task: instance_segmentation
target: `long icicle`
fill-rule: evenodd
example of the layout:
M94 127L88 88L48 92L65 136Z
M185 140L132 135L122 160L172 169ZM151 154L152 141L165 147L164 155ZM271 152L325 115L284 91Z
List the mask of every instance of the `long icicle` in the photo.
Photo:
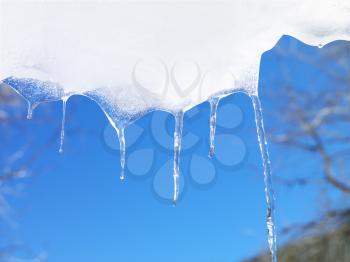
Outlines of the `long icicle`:
M268 149L266 136L264 128L263 120L262 111L260 100L258 96L252 95L251 97L254 109L257 130L258 140L260 148L263 164L264 171L265 193L267 205L267 223L268 237L268 241L271 257L271 262L277 262L277 248L276 243L275 220L275 201L274 192L272 184L272 177L271 164Z
M120 180L122 180L122 182L125 178L125 154L126 149L125 142L124 127L120 128L117 128L117 132L119 141L120 149L120 164L121 168L120 173Z
M210 107L210 147L208 155L210 159L211 158L214 156L215 146L215 141L214 143L215 137L216 126L217 110L218 106L220 99L221 98L216 97L209 99Z
M174 141L174 156L173 173L174 185L173 200L173 204L176 205L179 195L179 179L180 173L179 169L180 157L182 138L183 120L183 115L184 115L183 111L179 111L174 115L175 119Z
M59 153L62 153L63 151L63 147L65 135L65 130L66 112L66 105L67 101L69 98L68 96L64 96L62 99L62 118L61 127L60 140L60 144Z

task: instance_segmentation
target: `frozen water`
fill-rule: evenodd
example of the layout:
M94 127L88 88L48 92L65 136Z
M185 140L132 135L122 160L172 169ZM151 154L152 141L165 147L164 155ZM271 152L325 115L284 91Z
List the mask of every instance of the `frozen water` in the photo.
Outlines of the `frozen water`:
M22 79L11 77L2 80L2 81L10 86L27 101L28 105L28 109L27 118L30 119L32 118L33 110L41 103L53 101L57 101L61 100L64 94L64 90L57 84L49 82L44 82L36 79L20 78Z
M264 128L261 104L258 96L251 96L254 109L257 129L258 140L261 153L264 172L265 192L266 201L267 205L267 219L268 241L269 247L272 259L273 262L277 262L276 232L275 231L275 201L274 192L272 184L272 179L271 164L269 155L267 142Z
M209 99L210 107L210 147L208 156L211 158L214 156L215 145L214 143L216 127L217 110L220 99L216 97L214 98Z
M125 156L126 152L125 150L126 146L125 145L125 141L124 128L117 128L117 132L119 140L120 148L120 164L121 168L120 175L120 179L123 180L125 179Z
M182 140L183 119L183 115L184 115L183 111L182 111L175 113L174 118L175 116L175 120L174 141L174 164L173 169L174 189L173 204L176 205L179 195L179 184L180 168L179 170L180 156Z
M60 139L60 143L59 152L62 153L63 151L63 147L65 134L65 130L66 112L66 105L69 98L69 96L66 96L62 97L62 117L61 128Z

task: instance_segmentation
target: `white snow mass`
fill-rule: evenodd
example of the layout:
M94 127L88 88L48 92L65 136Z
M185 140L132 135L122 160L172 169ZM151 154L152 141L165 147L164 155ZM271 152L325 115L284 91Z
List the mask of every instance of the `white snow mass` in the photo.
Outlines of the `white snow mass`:
M186 1L172 0L142 1L43 1L1 0L0 19L0 79L11 77L40 80L48 86L61 87L64 96L75 93L86 94L99 90L96 95L112 106L132 116L137 116L154 108L173 112L188 109L220 93L230 93L238 90L257 95L257 86L260 58L262 53L272 48L283 34L291 35L310 45L322 45L337 39L350 40L350 1L328 0L278 0L233 0L229 1L211 0L194 0Z

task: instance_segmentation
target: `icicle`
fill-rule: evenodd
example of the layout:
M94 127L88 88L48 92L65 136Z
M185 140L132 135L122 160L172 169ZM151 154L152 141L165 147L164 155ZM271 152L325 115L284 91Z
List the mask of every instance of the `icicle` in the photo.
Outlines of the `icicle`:
M179 175L180 177L179 170L180 155L181 149L182 136L183 122L183 115L184 115L183 111L179 111L181 112L178 112L174 115L175 119L174 141L174 162L173 169L174 189L173 200L173 204L176 205L178 199L179 193Z
M30 103L29 101L28 104L28 108L27 115L27 119L32 119L33 109L34 111L35 105L35 104Z
M120 148L120 163L121 167L120 176L120 180L124 180L125 178L125 144L124 127L120 128L116 128L119 140Z
M209 100L210 106L210 147L208 156L211 158L214 156L215 145L214 140L215 139L216 123L217 110L220 99L221 98L216 97Z
M60 141L60 145L59 152L61 153L63 152L63 148L65 133L65 127L66 109L66 105L67 101L69 98L68 96L64 96L62 99L62 119L61 128Z
M274 216L275 208L275 201L273 188L272 183L272 178L271 165L268 150L266 136L264 129L262 111L260 101L258 96L251 96L254 109L257 129L258 140L260 148L263 164L264 171L265 193L267 205L267 218L268 240L271 257L272 262L277 262L276 232L275 231L275 214Z

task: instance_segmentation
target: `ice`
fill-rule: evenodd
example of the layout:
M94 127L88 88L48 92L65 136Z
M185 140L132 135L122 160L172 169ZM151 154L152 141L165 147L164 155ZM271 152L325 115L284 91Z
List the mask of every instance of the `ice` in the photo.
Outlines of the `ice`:
M215 145L214 142L215 136L216 124L217 110L220 99L221 98L215 97L210 99L209 98L210 110L210 147L208 156L211 158L214 156Z
M62 115L61 128L60 139L60 143L59 152L62 153L63 153L63 147L65 134L65 130L66 112L66 108L67 102L69 98L69 96L64 96L62 99Z
M274 192L272 184L272 179L271 164L269 155L267 142L264 128L261 104L258 96L251 96L254 109L257 129L258 140L261 153L264 172L265 194L267 206L267 219L268 239L269 247L272 259L273 262L277 261L276 233L275 230L275 201Z
M183 122L183 118L184 114L183 111L179 111L181 112L176 112L174 115L175 120L174 139L174 160L173 171L174 187L173 204L176 205L179 195L179 183L180 171L179 167L180 161L180 157L182 138Z
M33 110L40 104L45 102L56 101L61 100L64 94L64 90L57 84L49 82L44 82L36 79L28 78L22 78L8 77L10 78L3 79L2 82L10 86L27 101L28 105L28 109L27 118L30 119L32 118Z
M33 112L36 106L36 104L32 104L28 102L27 118L28 120L32 119Z
M125 141L124 128L117 128L117 132L119 141L120 149L120 164L121 168L120 175L120 180L124 180L125 178L125 157L126 151Z

